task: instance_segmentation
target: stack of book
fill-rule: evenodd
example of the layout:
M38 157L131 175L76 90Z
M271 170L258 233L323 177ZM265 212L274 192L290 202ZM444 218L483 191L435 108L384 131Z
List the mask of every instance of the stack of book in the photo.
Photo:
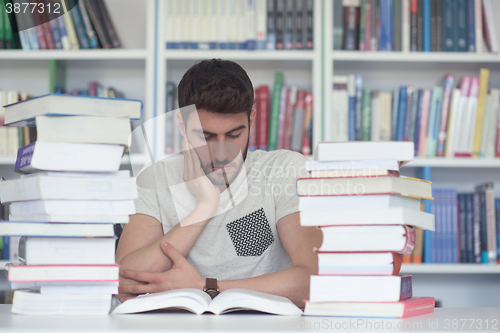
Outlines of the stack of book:
M19 265L8 266L8 280L14 292L12 312L22 314L109 314L112 294L118 294L119 266L115 264L115 223L128 223L128 215L136 213L133 200L137 197L135 179L129 176L129 171L119 171L122 155L127 147L131 128L130 118L140 118L142 110L142 101L108 99L58 95L48 95L5 106L5 123L11 126L37 126L37 141L19 149L14 171L22 174L20 179L0 181L0 200L2 204L10 204L9 221L0 222L0 236L22 236L19 245Z
M434 230L434 216L420 211L420 199L431 199L431 182L399 176L400 163L413 159L413 142L355 143L319 143L314 153L314 160L306 163L312 177L299 179L297 185L301 226L318 226L323 234L323 241L318 253L318 275L311 276L310 287L310 299L306 302L305 315L391 317L405 317L433 312L434 297L412 297L412 275L399 276L400 254L410 254L415 244L415 228Z

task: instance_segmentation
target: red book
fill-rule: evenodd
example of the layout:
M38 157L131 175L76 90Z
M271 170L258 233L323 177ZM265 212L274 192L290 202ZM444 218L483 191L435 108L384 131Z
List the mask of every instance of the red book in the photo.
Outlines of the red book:
M365 2L364 6L365 12L365 37L364 46L365 50L370 51L376 51L371 49L371 35L372 15L372 2L367 1L369 2ZM361 48L361 40L360 42L360 50Z
M257 126L259 118L259 114L260 113L256 112L256 116L253 123L250 134L249 143L249 151L253 151L257 149L257 132L258 126ZM254 104L252 108L254 110L256 110L256 106L258 102L258 98L257 89L254 89Z
M304 315L325 316L357 317L392 318L404 318L432 313L435 307L435 299L432 297L413 297L397 302L364 302L360 303L356 302L312 302L306 301Z
M288 108L289 100L290 88L289 88L285 86L282 87L280 104L279 123L278 134L277 149L284 149L285 135L286 117L286 113Z
M257 145L258 149L267 150L268 133L269 113L269 89L267 85L263 85L258 88L258 96L257 113L260 113L259 120L257 124L258 128L257 133L258 131Z
M301 152L305 155L310 155L312 150L312 106L313 101L312 100L312 94L308 93L305 98L304 119L303 126L302 143L302 147Z

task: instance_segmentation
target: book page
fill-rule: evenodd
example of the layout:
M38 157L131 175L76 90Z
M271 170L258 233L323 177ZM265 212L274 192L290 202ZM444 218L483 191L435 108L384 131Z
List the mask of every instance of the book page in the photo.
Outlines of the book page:
M197 314L201 314L206 311L211 300L210 296L201 290L189 288L184 289L174 290L150 294L141 295L133 299L128 300L118 306L113 310L112 314L122 314L137 313L161 309L173 308L178 309L183 309Z
M229 289L219 294L211 303L208 310L216 314L222 314L235 311L244 310L253 310L271 314L286 315L302 315L302 311L287 298L250 290L242 289Z

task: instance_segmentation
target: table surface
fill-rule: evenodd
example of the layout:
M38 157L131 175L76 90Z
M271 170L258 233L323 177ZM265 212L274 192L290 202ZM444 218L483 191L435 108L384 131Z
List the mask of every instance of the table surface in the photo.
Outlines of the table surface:
M59 332L63 331L78 332L113 332L121 330L129 332L177 332L188 333L215 331L277 332L313 330L334 331L355 331L398 332L412 330L435 332L447 332L459 329L463 332L477 332L480 328L500 332L500 308L437 308L433 314L401 319L359 318L333 317L314 317L304 316L290 317L251 313L235 313L218 316L210 314L198 315L187 313L152 313L125 315L93 316L28 316L11 314L9 305L0 305L0 332Z

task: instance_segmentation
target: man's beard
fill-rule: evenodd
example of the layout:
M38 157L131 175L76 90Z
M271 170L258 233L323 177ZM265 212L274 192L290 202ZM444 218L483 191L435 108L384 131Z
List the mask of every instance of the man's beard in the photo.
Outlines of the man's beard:
M223 161L214 161L212 160L208 163L202 166L204 171L207 176L215 186L229 186L236 178L239 174L243 166L246 159L248 150L249 142L249 137L245 148L242 152L242 160L240 160L236 157L239 155L239 148L237 155L236 153L232 160L227 159ZM232 170L229 172L221 171L223 172L215 172L214 170L226 166L230 166Z

